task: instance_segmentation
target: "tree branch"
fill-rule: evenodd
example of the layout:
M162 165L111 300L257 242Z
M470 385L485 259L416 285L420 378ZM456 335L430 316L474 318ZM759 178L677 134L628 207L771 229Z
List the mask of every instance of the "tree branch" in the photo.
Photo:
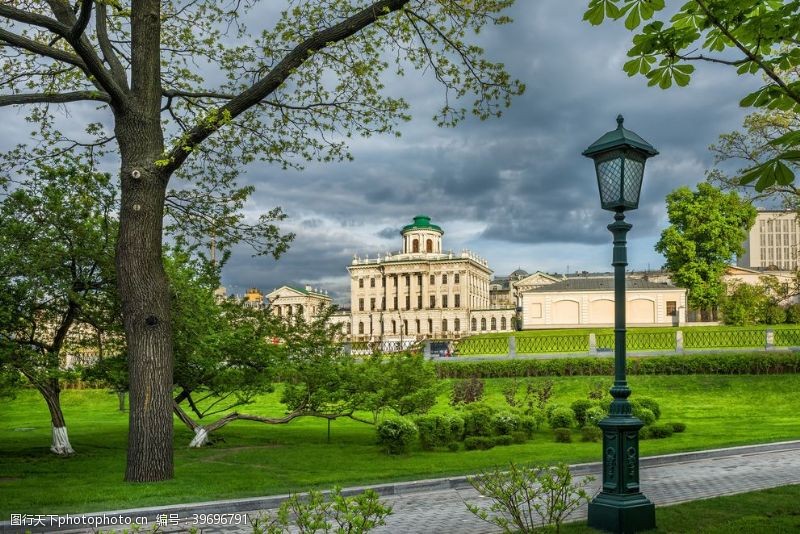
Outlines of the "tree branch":
M98 91L75 91L67 93L42 93L26 94L0 95L0 107L12 105L44 103L53 103L57 104L81 101L99 101L108 103L112 102L109 94Z
M689 61L703 61L722 64L732 66L738 66L743 64L749 61L748 57L737 60L725 60L711 57L700 54L695 56L681 55L677 55L678 59Z
M19 22L36 26L46 29L59 36L64 37L69 33L70 27L54 19L38 14L22 10L6 5L0 5L0 16Z
M96 31L99 46L105 60L108 64L112 74L117 83L125 89L129 88L125 69L116 54L108 36L107 23L107 10L106 5L102 2L98 2L96 9Z
M186 133L167 155L167 162L163 169L167 176L179 168L194 148L219 129L230 119L234 118L246 111L274 92L283 82L315 52L348 38L376 21L380 18L403 8L411 0L380 0L352 16L335 25L318 32L296 46L274 67L261 79L220 108L215 120L202 120Z
M70 41L79 39L83 34L90 20L93 0L81 0L80 11L79 15L75 23L70 30L68 38Z
M2 28L0 28L0 40L7 43L12 46L24 49L30 52L51 58L52 59L74 65L83 69L87 68L79 56L47 45L19 35Z

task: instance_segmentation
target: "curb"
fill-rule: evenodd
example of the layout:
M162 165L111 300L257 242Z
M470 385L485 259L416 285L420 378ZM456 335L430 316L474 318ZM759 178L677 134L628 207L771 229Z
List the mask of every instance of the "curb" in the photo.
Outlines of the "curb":
M141 524L145 518L149 524L155 523L157 516L173 516L177 514L182 518L191 517L195 514L232 514L248 512L256 510L278 508L289 494L271 496L211 501L80 514L72 514L72 517L80 517L85 521L80 525L45 525L38 527L11 525L10 521L0 521L0 532L6 533L29 532L81 532L91 528L93 524L102 529L126 527L125 523L110 524L100 522L108 518L124 518ZM641 468L683 463L707 459L756 454L790 450L800 450L800 440L742 446L644 457L639 460ZM371 489L383 497L444 490L463 489L470 487L466 475L461 476L352 487L341 490L346 497ZM602 466L601 461L570 465L573 475L600 474ZM324 496L330 492L323 491Z

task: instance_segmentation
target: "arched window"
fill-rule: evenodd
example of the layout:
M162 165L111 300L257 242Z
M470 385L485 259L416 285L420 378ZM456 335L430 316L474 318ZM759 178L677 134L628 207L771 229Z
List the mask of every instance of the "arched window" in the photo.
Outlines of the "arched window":
M442 331L443 333L448 331L448 324L447 319L443 319L442 322Z
M359 334L363 335L364 333L364 324L363 322L359 322L358 331Z
M428 333L431 334L433 333L433 321L432 319L428 319Z
M493 330L493 331L497 329L497 322L495 317L492 317L491 320L491 330Z
M406 320L403 321L403 326L404 332L401 332L401 334L405 333L406 335L409 333L408 330L408 321Z
M415 238L412 242L412 252L414 253L418 253L419 251L419 241L416 239Z
M391 321L392 327L392 333L395 334L396 334L396 321L394 320Z
M506 317L502 317L501 320L501 330L506 330L507 328L507 324Z
M481 330L484 331L487 329L487 323L485 318L482 318L481 321Z
M416 322L416 333L421 333L421 324L419 319L417 319Z
M433 241L430 239L429 238L426 242L426 252L430 253L433 252Z
M460 319L456 318L455 320L454 318L454 331L459 332L460 330Z
M477 329L477 319L475 318L473 318L471 322L471 329L472 331L476 331Z

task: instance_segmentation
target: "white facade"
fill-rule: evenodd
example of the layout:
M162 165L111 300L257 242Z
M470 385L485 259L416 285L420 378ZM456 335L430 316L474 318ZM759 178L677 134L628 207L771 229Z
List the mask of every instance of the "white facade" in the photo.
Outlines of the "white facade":
M322 309L331 305L332 299L325 293L307 286L301 288L284 285L268 294L270 312L275 315L283 318L290 319L293 317L302 316L306 322L310 322Z
M760 210L744 244L745 253L737 261L737 266L754 269L798 270L798 239L800 239L800 225L796 211L778 211Z

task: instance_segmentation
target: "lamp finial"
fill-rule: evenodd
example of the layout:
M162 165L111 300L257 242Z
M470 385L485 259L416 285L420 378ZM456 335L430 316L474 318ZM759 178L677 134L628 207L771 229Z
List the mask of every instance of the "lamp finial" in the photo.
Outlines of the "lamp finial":
M618 125L618 129L620 129L623 127L624 117L620 114L619 114L616 119L616 121Z

